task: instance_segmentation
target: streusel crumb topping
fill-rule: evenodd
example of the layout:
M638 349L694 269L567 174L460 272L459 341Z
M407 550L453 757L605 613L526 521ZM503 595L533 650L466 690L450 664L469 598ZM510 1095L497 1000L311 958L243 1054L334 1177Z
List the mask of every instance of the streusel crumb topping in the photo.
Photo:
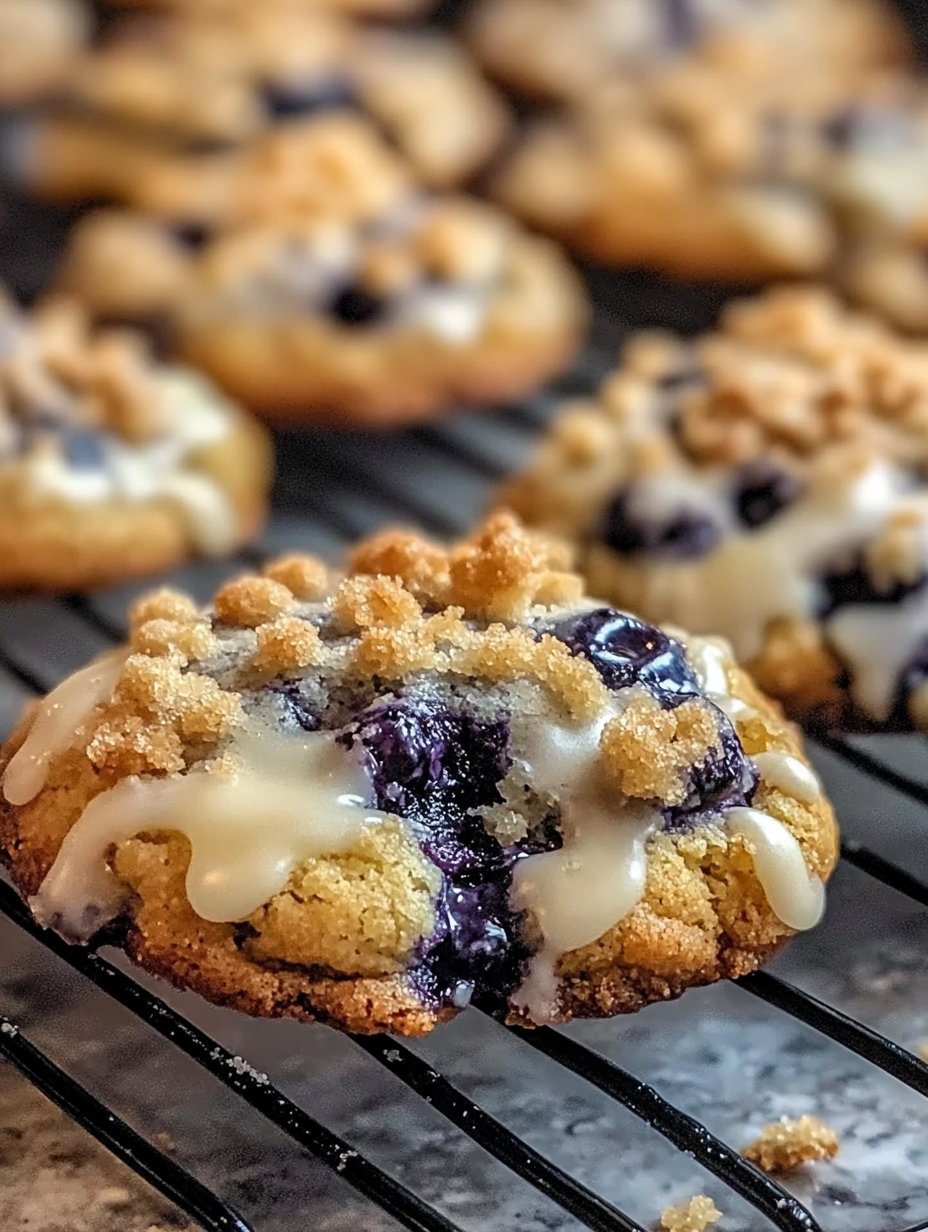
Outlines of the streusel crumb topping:
M839 1149L839 1137L831 1127L814 1115L806 1114L797 1119L782 1118L765 1126L757 1139L742 1150L744 1157L769 1173L784 1173L792 1171L803 1164L835 1157Z
M721 1219L722 1215L711 1198L704 1195L697 1195L681 1206L667 1207L662 1211L657 1232L704 1232Z

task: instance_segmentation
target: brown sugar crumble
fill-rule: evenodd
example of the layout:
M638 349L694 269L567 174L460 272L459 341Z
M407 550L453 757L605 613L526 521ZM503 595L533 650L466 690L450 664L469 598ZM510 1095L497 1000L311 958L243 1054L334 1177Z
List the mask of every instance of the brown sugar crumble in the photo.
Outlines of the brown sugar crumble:
M657 1232L704 1232L721 1219L722 1215L711 1198L704 1195L696 1195L683 1205L664 1208L657 1226Z
M830 1126L814 1115L806 1114L795 1120L785 1117L764 1127L756 1140L743 1149L742 1156L768 1173L788 1173L807 1163L835 1157L839 1149L839 1136Z

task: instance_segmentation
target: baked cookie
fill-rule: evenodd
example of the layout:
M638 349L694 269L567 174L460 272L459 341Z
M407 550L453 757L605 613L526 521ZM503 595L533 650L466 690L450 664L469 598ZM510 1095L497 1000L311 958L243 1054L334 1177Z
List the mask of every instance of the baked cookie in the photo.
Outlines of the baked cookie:
M396 147L427 187L460 185L482 167L501 144L510 127L507 108L454 43L438 34L407 34L367 29L316 8L254 4L227 13L210 10L120 24L107 40L78 59L54 105L20 125L14 152L18 175L32 191L52 200L109 200L165 212L176 211L177 198L200 214L223 213L230 202L243 146L266 129L341 108L361 114Z
M0 107L10 107L34 102L59 86L66 77L89 37L89 23L84 6L77 0L0 0Z
M222 588L207 612L179 593L160 591L134 605L130 643L70 678L29 713L3 750L0 842L11 874L39 920L75 941L116 941L150 971L248 1013L319 1020L351 1030L424 1034L475 1000L511 1022L541 1023L628 1012L701 984L751 971L794 933L818 922L838 840L832 813L790 727L736 666L723 642L671 635L587 598L557 550L500 515L450 551L408 534L389 531L359 546L342 581L308 556L290 556Z
M196 373L152 362L141 338L121 331L92 334L82 313L74 304L51 303L26 318L5 300L0 305L0 587L68 590L150 573L181 562L192 554L224 555L251 538L263 520L270 477L270 450L264 432Z
M480 403L521 396L569 363L586 322L586 300L580 282L561 254L550 243L527 234L491 206L468 199L421 195L394 156L358 121L344 115L295 126L268 136L233 198L242 220L191 248L188 235L138 216L90 216L77 230L62 267L60 284L104 317L141 320L159 318L176 351L254 409L273 418L336 418L379 424L416 419L459 400Z
M481 0L467 22L469 41L489 72L528 96L550 99L582 98L600 84L618 77L645 73L666 61L696 54L725 69L744 66L778 76L788 72L794 82L797 68L842 76L866 68L909 62L912 57L910 42L892 5L876 0L664 0Z
M718 330L692 342L646 335L630 342L621 369L604 384L598 401L575 408L556 423L533 464L501 496L530 522L577 541L589 588L654 620L683 620L697 632L718 631L728 638L761 687L781 700L792 716L810 725L873 729L928 728L928 349L895 336L875 320L848 312L823 290L782 289L728 308Z
M287 9L321 9L342 12L362 17L374 17L380 19L404 19L420 15L432 7L433 0L261 0L261 7ZM254 0L106 0L107 5L115 9L159 9L180 13L198 13L208 11L233 17L243 10L253 6Z
M605 262L658 268L677 275L749 281L826 271L844 244L924 219L928 162L928 91L913 78L881 75L851 83L823 75L803 80L803 90L790 94L790 75L771 83L761 75L732 74L701 63L681 62L651 74L646 81L620 80L532 125L494 179L493 192L506 206L536 226Z

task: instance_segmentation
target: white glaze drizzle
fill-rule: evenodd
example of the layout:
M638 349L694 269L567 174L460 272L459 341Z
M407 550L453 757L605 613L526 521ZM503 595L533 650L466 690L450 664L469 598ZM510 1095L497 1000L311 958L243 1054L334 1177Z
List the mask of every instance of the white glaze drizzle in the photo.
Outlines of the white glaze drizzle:
M777 751L755 753L751 758L758 770L762 780L802 803L813 804L821 795L821 786L816 776L810 767L793 755Z
M618 704L603 711L592 723L577 728L539 721L529 737L524 759L526 775L537 791L560 802L563 844L560 849L527 857L515 866L511 897L516 910L529 910L543 941L523 983L510 1000L526 1011L534 1022L550 1021L556 1011L554 965L562 953L594 942L632 910L644 892L647 867L646 841L662 822L658 810L609 790L598 765L600 737L607 723L620 709Z
M904 497L909 481L903 472L884 460L877 460L853 476L836 475L814 487L766 525L748 533L729 528L715 550L694 561L662 562L652 557L648 562L647 607L698 632L718 632L733 643L738 659L748 661L760 651L765 629L774 618L814 618L820 600L818 576L827 568L853 556L855 548L876 536ZM851 674L856 700L875 719L885 718L899 668L913 656L927 629L918 612L904 604L890 636L884 634L893 608L881 604L878 621L857 616L859 605L839 609L825 621L826 634L843 656ZM705 475L703 505L708 509L717 500L716 520L726 528L730 519L718 488L718 475ZM670 508L672 504L672 484L662 490ZM925 556L928 564L928 515L926 511Z
M564 953L595 942L631 912L644 894L647 875L647 845L663 821L658 809L609 790L598 764L600 740L605 726L623 707L622 693L590 725L574 727L537 722L526 739L522 761L525 774L537 791L559 801L564 842L560 849L531 856L519 862L514 869L511 897L514 909L529 911L542 942L511 1002L537 1024L550 1021L556 1016L558 991L557 962ZM820 879L809 873L800 846L787 827L775 817L753 808L733 808L723 814L722 821L729 834L749 843L758 877L772 911L789 927L803 929L816 925L823 911L824 888ZM705 695L728 714L752 709L731 694L726 666L732 652L722 639L682 637ZM761 778L803 802L810 803L821 795L817 778L801 760L787 753L772 751L754 757Z
M824 911L824 887L821 880L809 872L799 843L784 825L768 814L754 808L732 808L724 814L725 825L730 835L741 837L751 849L756 874L772 911L788 927L798 930L810 929L819 923Z
M190 843L191 857L186 877L186 892L193 910L203 919L216 922L243 920L285 887L293 871L306 859L349 851L366 827L384 816L363 806L369 783L357 758L337 744L332 733L314 733L296 738L267 731L238 736L235 744L240 766L231 776L199 769L162 779L127 778L92 800L64 839L55 862L30 903L36 918L70 937L84 941L121 910L125 890L107 864L107 854L113 845L146 831L182 833Z
M220 440L230 432L229 410L214 389L194 373L176 370L158 374L157 389L165 418L165 429L156 439L144 444L131 444L116 436L104 438L105 464L97 468L75 468L56 452L36 453L25 460L30 482L37 492L58 496L77 504L95 504L113 500L136 504L163 499L182 509L194 546L204 554L223 555L233 548L237 537L236 519L227 497L214 479L184 467L194 452Z
M31 726L23 743L8 763L3 776L3 793L6 800L16 806L25 805L41 791L45 784L51 759L73 744L77 733L98 705L110 697L121 674L128 652L121 650L107 653L65 680L39 703Z

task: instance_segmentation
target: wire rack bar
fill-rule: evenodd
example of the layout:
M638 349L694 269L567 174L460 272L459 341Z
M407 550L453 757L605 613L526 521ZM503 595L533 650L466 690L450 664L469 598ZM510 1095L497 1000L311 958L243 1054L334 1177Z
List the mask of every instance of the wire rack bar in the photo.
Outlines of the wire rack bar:
M783 1232L822 1232L819 1224L805 1207L783 1188L710 1132L703 1124L667 1101L658 1092L614 1063L568 1036L546 1027L529 1030L510 1026L510 1031L521 1040L593 1085L618 1102L728 1185Z
M766 972L756 972L739 980L739 986L768 1003L798 1019L871 1063L923 1095L928 1096L928 1065L899 1045L840 1011L822 1002L792 985Z
M910 898L921 905L928 908L928 885L903 868L862 844L852 840L843 840L841 844L841 855L845 861L868 875Z
M157 1149L71 1077L30 1041L10 1019L0 1012L0 1054L49 1099L133 1171L210 1232L253 1232L251 1226L228 1205L179 1164Z
M863 774L875 778L880 782L923 806L928 807L928 784L918 782L888 766L878 758L853 744L845 738L833 734L817 733L813 738L815 742Z
M251 1105L258 1112L412 1232L462 1232L453 1223L375 1165L280 1092L266 1077L258 1072L93 950L68 944L53 932L37 925L12 887L0 882L0 911L53 953L90 980Z
M353 1042L497 1159L595 1232L646 1232L641 1225L550 1162L497 1120L464 1095L444 1076L402 1044L385 1036L370 1037L355 1036Z

